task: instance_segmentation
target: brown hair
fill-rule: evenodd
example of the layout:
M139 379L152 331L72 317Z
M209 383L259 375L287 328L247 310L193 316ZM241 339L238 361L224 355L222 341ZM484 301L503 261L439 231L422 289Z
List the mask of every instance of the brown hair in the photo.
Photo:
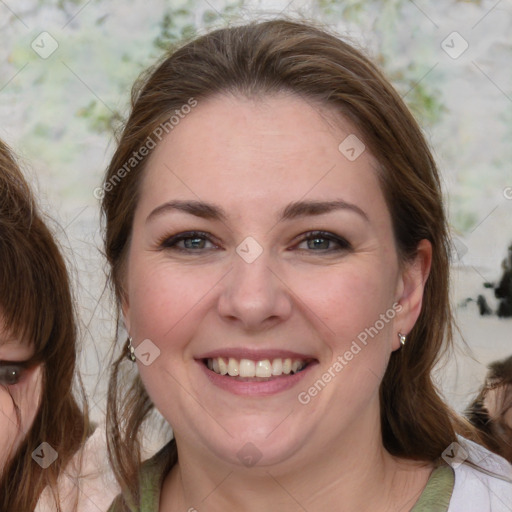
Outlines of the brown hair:
M56 510L60 511L56 490L57 478L85 438L87 431L87 420L72 393L75 364L76 322L66 266L52 235L39 214L31 192L9 148L0 140L0 309L6 330L14 336L33 345L35 350L33 360L42 364L42 389L40 406L34 421L22 443L5 468L0 479L0 511L33 511L43 489L49 485L56 500ZM31 454L43 442L47 442L58 453L58 457L47 469L42 469L32 458Z
M414 256L419 242L428 239L433 245L432 269L425 288L423 308L404 348L393 353L380 389L381 421L384 446L392 454L406 458L430 461L435 460L456 437L456 432L475 438L470 426L443 402L431 377L432 370L444 348L452 339L452 317L448 293L450 248L439 177L435 163L418 125L397 93L376 67L359 50L314 25L283 20L274 20L217 30L190 42L170 54L132 90L132 110L105 177L102 209L106 223L105 244L107 257L111 267L111 278L118 300L123 297L123 264L126 258L141 179L147 160L143 159L109 190L108 185L157 127L192 98L199 102L215 94L232 93L253 97L285 91L295 93L308 100L316 100L352 123L380 165L379 178L392 219L399 256L402 263ZM127 394L124 387L121 401L118 393L118 379L123 353L114 365L109 391L108 421L110 458L122 489L136 499L139 448L138 429L152 406L138 376Z
M506 359L489 364L485 382L477 396L467 408L465 413L471 423L479 430L483 444L493 451L500 454L512 463L512 425L505 415L512 409L512 355Z

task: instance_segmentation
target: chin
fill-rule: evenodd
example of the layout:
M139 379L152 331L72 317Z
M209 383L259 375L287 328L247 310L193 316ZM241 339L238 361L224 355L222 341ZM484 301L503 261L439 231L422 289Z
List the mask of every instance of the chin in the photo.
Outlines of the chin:
M306 433L302 436L290 430L290 424L283 428L278 425L283 422L283 417L260 422L256 424L244 418L237 422L231 422L226 427L227 432L223 431L214 438L210 437L205 443L215 457L223 460L227 463L247 467L267 467L285 463L290 460L305 443L307 438Z

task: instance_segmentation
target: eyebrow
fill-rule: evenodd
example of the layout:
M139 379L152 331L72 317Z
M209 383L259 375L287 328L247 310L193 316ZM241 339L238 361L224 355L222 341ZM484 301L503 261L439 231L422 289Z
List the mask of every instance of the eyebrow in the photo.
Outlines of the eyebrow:
M327 213L338 210L348 210L356 213L366 221L369 221L368 215L357 205L341 200L334 200L332 201L299 201L288 204L278 215L280 221L290 220L307 216L313 216ZM181 211L201 218L226 222L228 218L228 216L223 208L210 203L193 200L172 200L161 205L154 209L147 217L146 222L147 222L166 213L174 211Z

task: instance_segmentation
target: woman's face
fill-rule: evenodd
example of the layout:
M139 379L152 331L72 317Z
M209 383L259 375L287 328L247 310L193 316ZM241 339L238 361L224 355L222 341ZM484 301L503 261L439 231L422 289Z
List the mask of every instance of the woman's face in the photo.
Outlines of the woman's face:
M328 122L317 106L291 95L282 94L257 100L220 96L199 103L154 150L146 169L135 214L124 282L126 297L122 310L137 353L139 370L150 397L173 428L179 447L181 442L236 464L274 464L302 456L317 457L319 451L355 433L364 437L379 426L378 389L391 352L399 347L398 332L409 333L419 313L428 258L400 268L393 236L390 215L377 179L376 160L362 146L349 122Z
M41 365L27 365L26 362L30 360L34 352L33 346L21 342L6 331L0 320L0 437L2 441L0 445L0 473L22 442L32 425L39 407L42 388L42 380Z

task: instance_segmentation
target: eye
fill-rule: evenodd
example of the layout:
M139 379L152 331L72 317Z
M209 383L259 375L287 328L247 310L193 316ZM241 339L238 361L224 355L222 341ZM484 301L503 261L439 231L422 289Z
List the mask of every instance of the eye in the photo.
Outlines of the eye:
M23 378L26 368L21 364L12 363L0 362L0 385L11 386L19 383L19 381Z
M197 231L191 231L177 234L169 237L167 236L162 239L159 243L159 247L166 250L175 250L183 252L204 252L204 249L208 250L214 248L219 248L211 240L210 236L206 233ZM213 245L213 247L206 247L207 242Z
M325 231L314 231L306 234L305 238L303 240L297 247L301 250L314 249L307 252L333 252L346 251L352 249L351 244L346 239ZM307 244L307 249L300 248L300 245L305 243Z
M212 236L207 233L198 231L191 231L169 236L164 236L158 245L162 250L172 250L190 253L195 252L197 253L219 248L212 240ZM306 234L302 242L296 247L307 252L329 252L346 251L352 249L351 245L347 240L332 233L323 231L313 231ZM307 244L307 249L299 248L303 243Z

